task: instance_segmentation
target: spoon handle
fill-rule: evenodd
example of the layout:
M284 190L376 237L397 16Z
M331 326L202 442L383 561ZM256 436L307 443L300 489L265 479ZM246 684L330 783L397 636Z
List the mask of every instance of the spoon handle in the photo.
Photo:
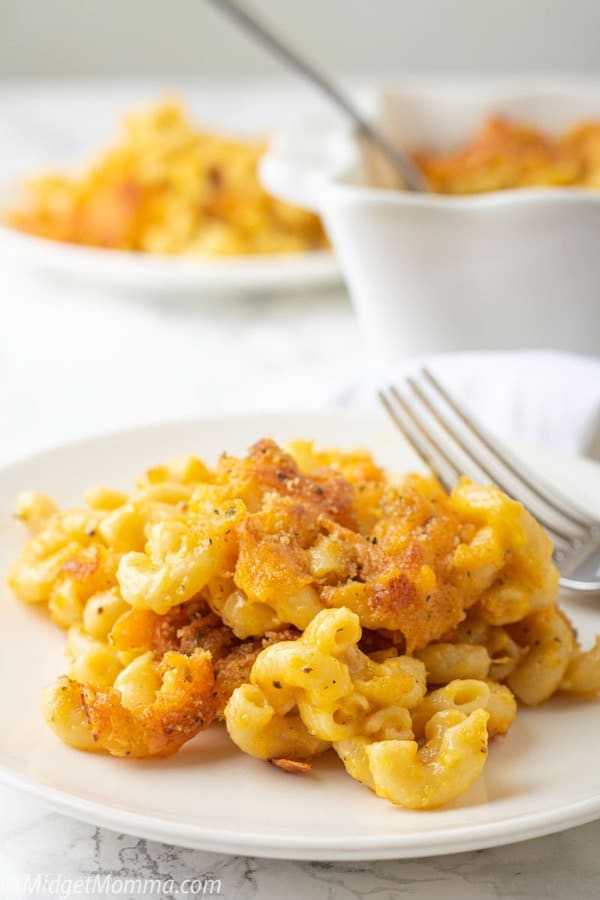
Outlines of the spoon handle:
M319 88L330 100L347 114L355 123L361 137L365 138L379 149L401 177L406 187L413 191L426 191L424 179L416 165L403 153L391 144L387 137L374 127L338 88L321 72L303 58L292 47L277 36L253 14L249 12L236 0L208 0L218 9L232 18L285 64L301 74Z

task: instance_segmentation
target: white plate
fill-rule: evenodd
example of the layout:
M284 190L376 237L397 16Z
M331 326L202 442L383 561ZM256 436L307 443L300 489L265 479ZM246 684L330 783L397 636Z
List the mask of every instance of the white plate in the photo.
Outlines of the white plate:
M196 293L209 299L216 294L254 294L260 292L298 291L335 284L340 281L340 270L333 253L327 250L287 254L237 256L217 258L187 257L150 254L79 246L33 236L0 224L0 257L29 269L75 281L95 289L121 290L150 297L169 294L175 295ZM5 200L1 205L3 210L8 205ZM8 195L0 191L0 199Z
M54 808L91 823L161 841L208 850L264 856L329 860L414 857L482 848L539 836L600 817L600 707L596 701L555 701L535 710L522 710L507 738L494 740L484 774L468 794L440 811L413 812L394 807L348 777L335 758L322 759L308 777L293 777L238 752L219 727L200 735L170 761L128 761L83 754L62 745L43 723L39 708L40 687L63 669L64 635L41 614L20 604L2 586L0 601L0 774L3 779L40 797ZM91 439L33 457L0 471L0 567L4 572L24 538L22 527L9 516L15 493L24 486L47 490L64 503L76 503L84 487L98 482L125 488L142 469L169 456L189 451L214 459L222 450L241 451L258 437L269 433L280 439L303 435L344 447L368 445L385 464L399 471L415 464L397 433L382 419L335 416L221 418L152 427ZM592 509L600 509L600 467L580 461L547 461L536 453L535 464ZM600 607L595 599L564 602L586 644L600 627Z

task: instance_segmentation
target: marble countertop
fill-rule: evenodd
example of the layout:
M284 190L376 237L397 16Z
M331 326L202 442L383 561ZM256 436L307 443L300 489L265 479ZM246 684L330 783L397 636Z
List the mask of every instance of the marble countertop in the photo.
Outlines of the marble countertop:
M169 304L146 305L114 295L96 296L84 287L45 282L21 271L4 269L0 337L0 463L55 443L103 430L218 411L312 410L326 408L360 377L364 361L361 340L348 300L342 288L308 296L262 297L233 299L201 298ZM106 873L116 878L153 877L179 884L190 876L221 879L221 897L245 900L376 898L380 900L401 896L439 900L490 900L500 898L596 899L600 894L600 822L553 836L503 848L415 861L343 864L282 862L223 856L180 849L98 829L52 813L34 798L0 787L0 900L21 900L34 895L26 878L47 877L46 886L38 882L38 896L58 896L53 878L74 879ZM92 98L68 87L14 85L0 87L0 157L9 172L82 145L80 117L91 124L84 137L90 142L118 100L127 107L139 94L136 88L97 87ZM206 92L217 109L232 112L232 106ZM260 127L270 119L263 110Z

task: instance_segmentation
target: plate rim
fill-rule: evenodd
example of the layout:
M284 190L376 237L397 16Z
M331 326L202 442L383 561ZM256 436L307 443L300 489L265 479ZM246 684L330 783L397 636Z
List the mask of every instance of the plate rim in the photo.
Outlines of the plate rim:
M600 819L600 794L541 813L527 813L509 817L500 823L490 822L477 825L464 825L447 830L396 834L388 836L370 835L343 838L321 837L316 843L308 836L281 836L276 833L249 836L241 832L195 825L181 825L164 818L125 811L117 811L98 802L83 799L30 778L7 770L0 763L0 783L21 790L39 799L53 810L90 825L103 827L140 838L202 851L271 859L336 861L348 861L422 858L466 852L511 844L556 833Z
M513 815L496 822L469 824L423 832L346 836L342 838L329 836L313 839L310 835L249 834L233 830L187 823L181 824L155 814L145 814L119 809L50 785L9 768L0 762L0 783L35 796L53 810L90 824L148 839L204 851L279 859L335 861L422 858L500 846L544 836L600 819L600 793L545 810ZM238 413L227 412L139 424L129 427L105 431L56 444L7 462L0 466L0 475L8 474L24 465L40 462L47 456L103 440L122 439L131 434L177 427L207 427L208 423L271 420L274 432L285 422L297 420L301 429L302 421L339 419L381 424L382 417L372 413L344 411L318 412ZM600 466L592 461L540 450L540 455L565 463L569 460L600 474Z

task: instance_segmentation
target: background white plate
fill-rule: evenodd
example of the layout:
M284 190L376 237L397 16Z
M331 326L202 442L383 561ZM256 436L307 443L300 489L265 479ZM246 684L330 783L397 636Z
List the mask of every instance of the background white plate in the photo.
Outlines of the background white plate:
M90 288L120 290L145 296L193 294L209 299L216 294L254 294L258 292L294 291L337 284L341 279L339 267L332 252L327 250L288 254L234 256L218 258L169 256L80 246L32 236L0 223L0 258L28 269L84 284ZM10 207L9 190L0 190L0 210Z
M597 701L558 700L534 710L521 710L508 737L494 740L484 775L468 793L443 810L418 813L395 808L347 776L335 758L321 759L308 777L293 777L239 753L219 727L199 736L168 761L126 761L79 753L62 745L43 723L39 708L39 688L63 669L64 635L40 613L15 601L4 584L0 589L0 777L37 795L56 809L92 823L162 841L208 850L276 857L316 859L352 859L418 857L493 846L556 831L600 817L600 706ZM105 483L124 488L146 467L177 453L194 452L213 460L222 450L241 451L256 438L270 433L280 440L295 436L313 437L321 444L370 447L381 461L399 472L416 464L400 437L382 418L311 416L218 418L145 428L92 439L32 457L0 471L0 571L5 572L25 536L21 525L10 517L15 493L26 486L49 491L63 503L76 503L86 485ZM538 453L529 456L538 468L593 511L600 509L600 467L588 462L551 460ZM600 628L599 600L587 597L564 602L586 645Z

